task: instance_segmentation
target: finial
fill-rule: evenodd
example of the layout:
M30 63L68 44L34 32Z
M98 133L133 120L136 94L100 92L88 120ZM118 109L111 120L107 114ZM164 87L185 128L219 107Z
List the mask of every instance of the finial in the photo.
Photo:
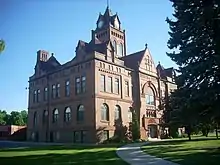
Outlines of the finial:
M160 65L160 61L158 61L159 66Z
M148 44L146 42L145 46L146 50L148 48Z
M54 53L51 53L52 56L54 56Z

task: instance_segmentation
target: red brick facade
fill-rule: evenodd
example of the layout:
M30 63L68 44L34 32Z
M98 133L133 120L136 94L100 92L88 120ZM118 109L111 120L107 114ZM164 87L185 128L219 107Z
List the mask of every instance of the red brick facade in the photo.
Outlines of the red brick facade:
M126 39L125 30L121 30L121 23L117 14L113 15L108 7L104 14L100 14L97 23L97 28L92 31L92 37L90 42L79 41L76 50L76 54L73 59L62 65L59 63L53 55L49 57L49 52L41 50L37 52L37 61L34 75L30 77L29 84L28 134L27 135L28 140L45 141L83 143L95 143L100 142L114 136L116 129L116 121L121 120L123 126L128 127L131 120L131 113L129 110L131 106L137 112L141 130L141 138L145 139L149 136L155 137L159 137L159 121L162 111L158 109L161 99L172 89L177 88L172 80L172 69L164 69L160 64L156 67L147 45L142 51L127 55L126 50Z

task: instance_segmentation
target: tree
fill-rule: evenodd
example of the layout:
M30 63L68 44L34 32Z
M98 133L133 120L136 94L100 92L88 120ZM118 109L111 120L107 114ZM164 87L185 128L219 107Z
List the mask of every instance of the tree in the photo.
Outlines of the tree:
M24 121L23 120L21 113L20 113L16 111L12 111L10 115L10 124L13 125L17 125L21 126L25 125Z
M0 125L18 125L20 126L27 125L27 115L28 117L27 111L24 110L20 112L18 111L13 111L9 114L5 111L0 110Z
M24 123L27 124L27 122L28 114L26 110L22 110L20 113L22 117Z
M170 37L168 44L169 49L174 50L178 50L171 53L166 54L179 66L178 70L180 74L177 78L177 83L178 87L177 92L178 99L182 97L185 102L180 102L179 109L177 115L180 119L188 119L187 124L188 132L191 132L191 127L203 121L210 121L214 120L219 124L219 116L220 86L220 30L219 32L220 25L220 5L219 1L213 0L201 0L203 1L195 0L170 0L172 3L175 10L173 15L176 20L167 19L171 31L169 33ZM186 116L190 116L190 119Z
M1 111L0 109L0 125L6 125L6 119L5 121L7 113L6 111Z
M4 40L1 39L0 42L0 55L1 53L2 52L3 52L5 48L5 44Z
M138 120L137 115L135 110L131 108L132 116L132 121L130 127L131 131L130 129L132 136L132 138L135 142L135 140L139 140L140 138L140 126Z

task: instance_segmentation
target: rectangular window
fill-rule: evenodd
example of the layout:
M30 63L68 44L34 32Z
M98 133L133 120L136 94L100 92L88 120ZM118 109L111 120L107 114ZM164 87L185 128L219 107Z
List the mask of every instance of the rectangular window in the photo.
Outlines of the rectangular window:
M70 94L70 83L71 82L67 81L65 83L65 96L69 96Z
M87 131L74 131L74 142L77 143L82 143L86 142L86 137Z
M150 96L148 95L144 96L146 97L146 104L150 105Z
M37 100L37 92L38 91L34 90L33 97L33 102L35 103Z
M154 96L148 95L144 96L146 97L146 104L150 105L154 105L155 104L154 101Z
M101 75L100 84L101 82L101 91L105 92L105 75Z
M109 131L108 130L104 130L103 133L103 141L110 139L109 138Z
M81 131L82 137L82 143L86 142L86 136L87 132L85 131Z
M108 77L107 82L107 92L113 92L112 83L112 77Z
M129 82L127 81L125 81L125 95L128 96L129 96Z
M114 90L116 90L114 92L118 94L119 94L119 79L117 78L115 78Z
M74 134L74 142L76 143L80 143L81 141L80 131L75 131Z
M38 88L37 93L37 101L35 102L39 102L40 100L40 90Z
M154 105L154 96L150 96L150 104L153 105Z
M52 85L52 98L55 98L56 96L56 85Z
M81 83L82 89L82 93L85 93L86 91L86 77L84 76L82 77L81 78Z
M59 98L60 96L60 84L57 84L56 89L56 97Z
M44 101L47 101L48 99L48 88L46 86L44 89Z
M128 110L128 121L131 122L132 122L132 111L130 110Z
M75 81L75 92L76 94L80 94L81 93L81 89L80 78L76 78Z

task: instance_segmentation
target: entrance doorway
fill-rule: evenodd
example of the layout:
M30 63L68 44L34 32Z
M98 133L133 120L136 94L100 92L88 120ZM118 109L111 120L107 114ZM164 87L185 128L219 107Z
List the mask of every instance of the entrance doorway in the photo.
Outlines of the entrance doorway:
M149 125L148 128L148 137L153 138L157 138L158 137L157 134L157 125Z
M54 142L54 133L52 132L50 132L50 142Z

